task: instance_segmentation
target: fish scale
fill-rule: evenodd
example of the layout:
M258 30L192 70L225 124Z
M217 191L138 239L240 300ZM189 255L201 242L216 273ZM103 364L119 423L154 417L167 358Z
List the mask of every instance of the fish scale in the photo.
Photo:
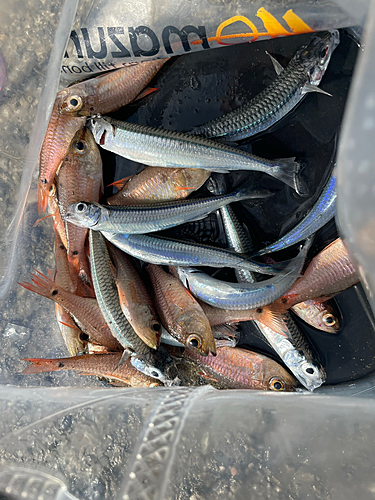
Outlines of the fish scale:
M265 130L277 122L293 109L301 100L306 92L318 91L312 87L319 84L328 64L333 51L339 42L339 35L337 31L314 35L307 46L302 47L295 55L284 70L276 60L270 56L278 75L272 83L248 102L225 115L193 129L190 133L194 135L200 135L207 138L222 137L232 141L240 140L254 135ZM323 59L320 59L320 50L325 47L329 47Z
M323 296L329 296L340 292L359 282L359 277L352 263L341 239L338 238L312 259L303 276L297 280L295 284L288 291L281 300L289 307L304 301Z
M94 288L98 303L105 320L113 335L125 349L129 347L139 354L149 353L150 349L138 336L122 312L117 288L112 274L109 254L104 239L101 234L90 230L89 236L91 265L91 270Z

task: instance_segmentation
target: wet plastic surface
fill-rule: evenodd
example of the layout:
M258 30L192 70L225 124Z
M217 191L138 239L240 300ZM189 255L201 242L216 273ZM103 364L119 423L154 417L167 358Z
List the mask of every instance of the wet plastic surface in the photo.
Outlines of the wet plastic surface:
M310 93L300 105L273 128L254 139L239 142L241 149L269 158L296 156L302 162L301 179L307 190L307 197L298 196L288 187L262 173L232 173L226 175L228 188L236 187L246 177L253 177L255 188L266 189L276 193L269 201L253 205L245 203L236 204L236 211L249 230L255 248L262 248L263 244L274 241L301 220L316 200L334 165L337 151L337 140L359 46L348 31L340 30L341 42L335 51L321 84L322 89L332 94L332 97ZM114 117L142 124L174 130L188 130L195 126L220 116L259 92L275 78L275 72L266 51L270 52L285 66L296 51L311 35L263 41L255 45L245 44L181 57L166 64L150 85L160 89L144 101L137 102L113 114ZM310 327L297 318L299 324L318 352L327 373L327 385L356 379L375 371L374 319L362 289L359 285L335 297L335 302L342 325L339 335L326 334ZM103 151L105 185L140 170L140 165ZM254 330L250 322L242 327L241 345L256 348L273 356L275 352L252 334ZM336 225L332 222L320 231L309 254L314 255L337 237ZM207 236L201 221L177 228L178 238L198 241ZM210 217L205 226L213 226L217 244L226 245L222 227ZM226 269L214 275L225 280L235 280L233 270ZM275 254L276 258L289 258L296 253L290 250ZM194 196L209 193L204 186ZM175 229L164 232L172 238L175 234ZM206 271L212 274L212 269Z

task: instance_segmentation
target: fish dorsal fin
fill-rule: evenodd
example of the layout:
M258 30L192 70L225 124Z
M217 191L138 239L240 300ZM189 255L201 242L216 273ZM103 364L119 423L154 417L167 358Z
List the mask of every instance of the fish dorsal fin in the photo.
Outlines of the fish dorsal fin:
M275 70L277 75L279 76L283 71L284 69L282 65L267 51L264 52L270 57L270 58Z

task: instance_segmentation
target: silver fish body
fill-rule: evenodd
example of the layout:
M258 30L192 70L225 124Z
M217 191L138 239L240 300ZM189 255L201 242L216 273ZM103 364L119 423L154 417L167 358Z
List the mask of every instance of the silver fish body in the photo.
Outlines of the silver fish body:
M285 69L270 55L278 76L269 86L249 101L230 113L195 128L191 133L209 138L214 137L222 137L228 140L235 141L250 137L267 129L279 121L299 103L307 93L320 91L318 87L329 63L332 54L339 43L339 31L315 33L309 43L298 51Z
M133 366L147 375L157 379L167 385L172 385L173 381L167 374L167 366L172 364L172 360L166 353L154 351L140 339L124 315L121 308L117 288L111 271L109 254L103 236L98 232L90 231L89 236L91 268L94 288L98 303L104 317L113 335L121 344L126 350L131 349L134 353L131 357L131 362Z
M326 379L326 375L321 363L314 354L306 338L293 319L291 315L287 312L283 317L285 327L283 335L258 321L254 321L256 335L273 348L278 355L289 369L304 387L311 391L322 385ZM252 242L242 226L232 208L230 206L219 209L220 211L229 247L233 248L237 252L243 253L252 251ZM214 193L225 193L226 186L223 176L216 176L210 179L209 190ZM257 281L254 276L250 271L242 270L236 270L236 276L239 283L253 283Z
M315 233L327 223L334 218L336 211L336 201L337 197L336 184L336 177L333 172L317 201L301 222L299 223L281 238L275 242L262 249L254 255L261 255L285 249L305 239Z
M226 250L206 245L173 240L154 236L146 234L122 234L103 231L103 236L114 245L123 251L145 262L161 265L186 266L201 266L216 267L220 268L225 267L232 267L243 270L247 269L264 274L278 274L277 268L270 265L253 262L248 260L242 256Z
M301 272L311 240L307 241L297 257L292 260L278 275L274 277L261 282L251 283L236 283L224 282L214 278L193 268L186 268L178 267L177 272L179 277L186 287L197 297L202 301L213 306L221 309L236 310L252 309L270 304L283 295L292 285L296 280L299 273Z
M170 228L189 221L200 219L224 205L239 201L268 197L269 193L260 192L256 193L251 191L252 186L249 181L240 189L230 194L211 197L163 202L164 203L127 206L104 206L94 203L79 202L70 205L63 219L81 227L88 227L94 230L132 234L142 234Z
M298 189L296 175L299 169L299 164L292 158L273 160L267 160L243 151L238 148L231 147L213 140L196 137L179 132L171 131L115 120L111 118L100 117L91 119L90 127L97 143L103 148L113 152L128 159L151 166L173 168L199 168L211 171L225 173L232 170L250 170L264 172L276 178L290 186L294 189Z

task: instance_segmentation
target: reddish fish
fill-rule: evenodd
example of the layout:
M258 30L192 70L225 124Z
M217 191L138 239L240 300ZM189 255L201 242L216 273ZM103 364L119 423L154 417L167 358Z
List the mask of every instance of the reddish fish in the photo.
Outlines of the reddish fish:
M112 245L108 245L109 252L114 262L116 270L115 280L119 294L121 308L125 316L140 338L148 345L155 350L160 343L161 325L157 317L150 294L136 270L129 257L123 252Z
M96 299L88 297L81 297L67 291L60 287L50 278L37 271L37 275L31 274L33 284L29 283L18 283L23 287L38 294L48 298L59 304L71 314L76 321L77 325L88 335L90 342L105 346L112 351L119 351L123 348L112 335L110 330L103 317Z
M182 284L179 279L164 271L161 267L151 264L146 267L150 275L155 295L156 308L159 316L164 327L174 338L188 347L195 350L203 356L207 356L209 352L216 354L215 342L209 322L201 307L193 296Z
M313 258L302 277L298 279L289 291L280 299L276 302L282 303L285 308L289 308L301 302L321 297L326 297L334 295L342 291L359 282L359 277L352 263L341 239L339 237Z
M156 74L162 66L169 59L160 59L142 62L136 65L127 66L98 76L73 85L58 94L59 100L61 104L60 110L61 114L71 116L90 116L96 114L106 114L112 112L133 101Z
M71 142L76 132L84 126L85 121L85 117L79 117L65 116L60 113L60 108L61 104L58 95L56 98L47 130L43 143L40 155L39 175L38 186L38 205L39 213L44 213L47 207L51 186L53 185L56 174L67 152Z
M120 383L135 387L153 387L163 385L153 378L146 376L131 365L130 359L120 365L121 353L112 353L110 354L90 354L68 358L51 359L35 358L23 359L31 363L33 363L24 369L23 374L30 374L54 371L67 370L75 371L83 375L94 375L104 377L113 383Z
M290 309L304 321L311 326L327 333L336 334L340 331L340 322L332 306L327 302L323 302L319 299L312 299L295 305Z
M254 352L239 348L227 347L217 348L217 356L208 355L204 357L190 350L186 349L184 355L189 359L197 363L205 375L231 388L240 389L270 390L279 392L286 391L293 391L297 384L296 380L279 364L275 361L263 355Z
M128 205L142 203L151 203L167 201L186 198L191 193L198 189L206 182L210 175L210 172L199 169L173 169L158 167L147 167L138 174L130 178L125 184L119 192L107 200L108 204L113 205Z
M59 171L57 179L57 186L58 204L63 218L69 205L80 201L95 202L99 202L102 190L102 163L99 150L90 131L86 129L79 130L73 139L68 152ZM68 247L67 245L68 257L72 274L77 273L84 283L91 284L90 271L90 267L87 255L85 243L87 239L88 229L79 227L66 221L65 225Z
M162 60L146 61L135 66L128 66L88 80L81 82L61 91L57 95L41 151L40 162L38 191L39 203L38 201L39 213L44 213L47 207L49 190L54 181L55 176L67 152L75 133L83 127L87 116L95 114L105 114L116 110L134 100L157 72L167 59Z

